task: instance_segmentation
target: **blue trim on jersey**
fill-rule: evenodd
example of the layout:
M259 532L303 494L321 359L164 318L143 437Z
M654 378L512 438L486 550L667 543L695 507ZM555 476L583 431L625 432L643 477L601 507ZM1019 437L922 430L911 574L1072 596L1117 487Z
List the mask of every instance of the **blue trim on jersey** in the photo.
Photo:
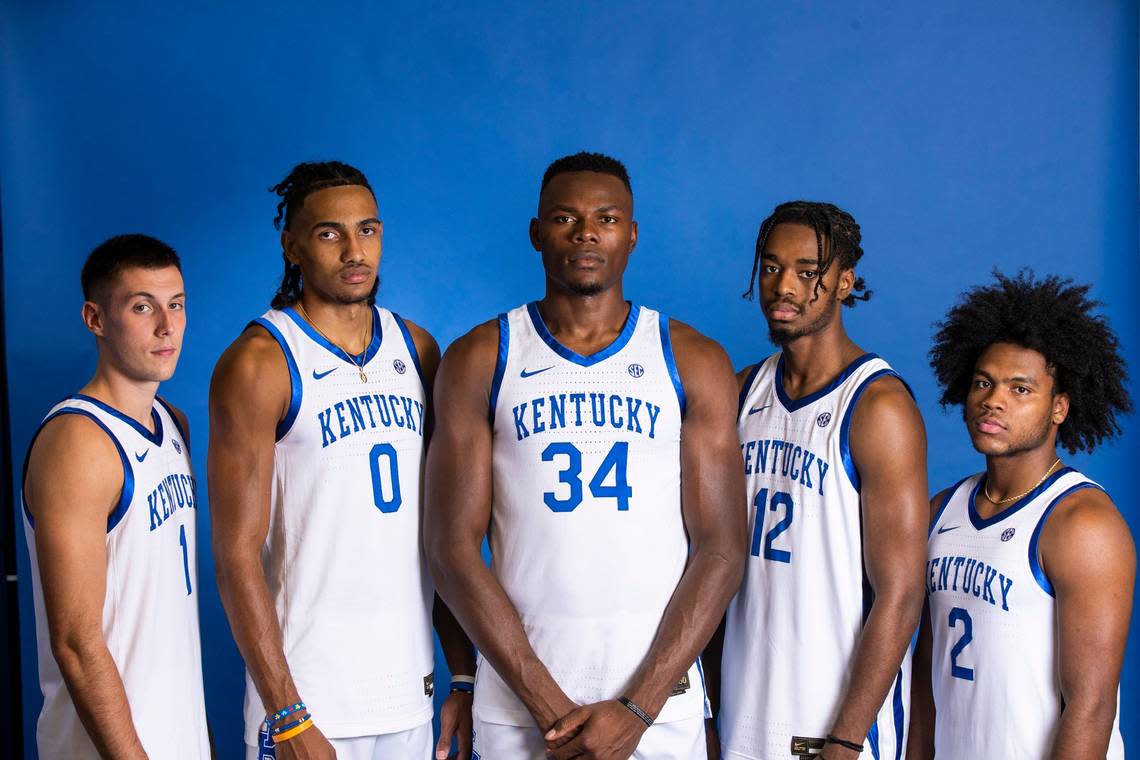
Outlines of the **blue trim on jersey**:
M96 406L105 412L129 425L150 442L157 446L161 446L163 441L163 428L159 414L152 406L151 411L151 417L155 429L153 433L137 421L115 408L106 403L88 395L76 393L66 398L71 399L83 400Z
M56 411L42 422L33 437L26 454L21 481L21 504L29 524L34 530L35 523L26 500L24 490L31 450L37 438L47 424L58 417L67 414L81 415L92 420L105 432L114 444L119 455L123 469L123 484L118 502L108 517L106 530L109 534L121 521L128 510L134 491L134 476L129 460L121 443L105 423L90 411L72 407L66 407ZM82 398L89 401L88 397L76 395L68 398Z
M1038 546L1041 533L1047 520L1056 506L1063 500L1077 491L1088 489L1104 490L1101 486L1090 481L1084 481L1067 489L1053 499L1043 512L1031 536L1028 549L1028 558L1031 571L1038 585L1052 597L1056 596L1052 585L1040 563L1039 550Z
M395 312L390 312L401 332L414 365L419 376L426 395L430 389L427 388L427 384L421 364L418 352L410 332L404 320Z
M676 363L671 341L669 326L669 317L661 312L659 316L659 327L664 358L673 385L678 399L681 417L684 418L686 407L686 398L682 383Z
M895 728L895 760L902 760L903 740L905 721L905 713L902 695L902 671L900 669L897 675L892 699L894 728Z
M551 334L546 326L538 309L537 302L532 302L527 305L527 310L538 335L555 353L567 360L584 367L589 367L608 358L621 350L630 340L635 330L641 308L636 304L630 302L630 309L621 333L608 347L588 356L584 356L565 347Z
M875 760L880 760L880 755L877 717L867 734L867 740L870 745L872 755Z
M303 387L297 363L285 338L278 328L271 322L264 318L258 318L249 324L261 326L275 339L282 351L287 364L290 377L290 387L291 395L289 408L284 418L276 425L275 440L279 441L288 433L296 418L301 404Z
M879 358L876 354L866 353L852 361L839 375L826 386L817 391L798 399L790 399L785 392L783 383L784 365L784 356L782 352L777 363L774 383L779 400L788 412L794 412L819 400L836 389L861 366L869 361Z
M323 336L290 305L280 310L296 323L308 337L338 358L352 365L354 369L367 364L379 350L382 340L382 327L377 307L371 307L372 313L372 336L369 344L362 354L350 355L342 349L329 341Z
M928 541L933 533L941 517L953 496L965 481L972 476L966 476L945 491L945 495L932 520L928 529Z
M182 438L189 454L190 442L188 431L184 429L182 424L172 406L166 402L163 398L156 396L156 400L162 405L170 416L175 426Z
M703 670L703 666L699 656L695 662L701 682L704 706L704 715L705 719L710 719L714 717L711 710L711 704L708 697L707 687Z
M740 390L738 405L738 418L742 415L745 403L757 376L764 362L758 362L751 367Z
M841 459L848 477L855 490L859 493L861 486L860 477L850 452L849 438L850 428L856 407L861 396L870 384L882 377L889 376L901 379L893 369L885 368L873 373L856 388L845 411L840 430L840 445ZM878 358L871 354L866 354L844 371L844 376L849 376L851 368L858 364L865 363L865 357ZM776 385L779 391L782 387L782 379L778 377Z
M500 313L498 317L499 336L497 360L490 393L489 414L493 426L499 393L505 373L508 356L510 339L509 318L507 313Z
M1050 487L1061 477L1069 473L1076 472L1072 467L1065 467L1052 475L1011 506L999 512L988 518L982 518L978 512L976 506L977 494L983 489L986 479L985 473L981 477L968 498L968 515L971 523L976 530L981 530L998 523L1013 515Z

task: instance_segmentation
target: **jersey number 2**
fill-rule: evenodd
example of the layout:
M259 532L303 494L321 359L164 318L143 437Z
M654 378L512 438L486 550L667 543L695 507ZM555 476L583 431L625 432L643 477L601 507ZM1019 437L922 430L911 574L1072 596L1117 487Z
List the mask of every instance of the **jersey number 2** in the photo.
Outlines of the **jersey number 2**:
M950 652L951 666L951 675L956 678L970 681L974 681L974 669L959 665L957 661L962 652L972 641L972 619L966 609L955 607L949 613L948 625L952 630L959 621L963 624L963 633Z
M768 499L769 493L767 488L763 488L756 495L754 499L756 514L751 549L752 556L760 556L761 533L767 511L777 512L780 506L784 506L784 515L765 533L763 541L763 555L766 560L787 563L791 563L791 554L789 550L774 548L774 540L790 527L794 514L794 504L789 492L775 492L772 496L770 503Z

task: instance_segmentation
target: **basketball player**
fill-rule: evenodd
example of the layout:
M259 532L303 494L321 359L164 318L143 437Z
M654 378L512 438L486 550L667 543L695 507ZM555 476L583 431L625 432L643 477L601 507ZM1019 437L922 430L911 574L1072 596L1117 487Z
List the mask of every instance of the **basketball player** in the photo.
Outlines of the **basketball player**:
M720 725L724 757L733 759L820 758L844 760L866 753L877 759L900 759L905 741L910 641L922 606L921 574L926 516L925 436L922 420L906 386L886 362L855 344L844 331L841 308L870 297L854 268L862 255L860 227L850 215L831 204L797 201L779 205L760 227L748 297L758 289L771 340L781 350L740 373L738 432L747 482L750 548L744 583L728 609L723 646Z
M1063 462L1056 449L1090 451L1119 432L1115 415L1131 410L1116 338L1087 295L1089 289L1052 276L1037 281L1029 272L969 291L941 323L930 357L942 391L942 405L960 405L973 447L986 457L986 471L965 478L933 498L926 573L928 606L915 659L915 705L909 758L1125 758L1118 720L1118 688L1129 623L1136 562L1128 526L1102 487Z
M475 328L451 346L441 365L437 399L439 426L428 455L425 541L438 587L482 653L475 691L475 755L490 760L555 758L703 758L706 701L698 657L739 581L744 549L743 516L735 506L744 494L730 412L735 394L729 361L721 348L687 326L624 299L621 279L637 239L629 177L622 163L602 154L582 153L556 160L545 172L530 235L546 272L546 296ZM493 568L483 564L479 545L489 530Z
M341 162L299 163L275 189L286 273L269 311L250 325L218 362L211 389L210 495L213 512L213 543L222 600L248 671L245 704L247 758L330 758L372 760L426 759L432 754L433 592L422 556L420 497L423 447L430 426L429 393L439 348L428 332L373 303L378 286L382 228L373 191L363 173ZM461 759L468 756L473 653L448 612L440 609L440 633L451 670L462 681L444 704L442 757L458 732Z
M184 287L177 253L159 240L138 234L110 238L91 253L82 270L83 320L97 341L98 361L94 376L81 390L52 407L33 440L23 474L25 529L32 564L40 681L44 702L36 729L40 760L73 760L85 758L209 758L199 639L196 548L197 505L185 416L155 395L159 385L175 371L186 323Z

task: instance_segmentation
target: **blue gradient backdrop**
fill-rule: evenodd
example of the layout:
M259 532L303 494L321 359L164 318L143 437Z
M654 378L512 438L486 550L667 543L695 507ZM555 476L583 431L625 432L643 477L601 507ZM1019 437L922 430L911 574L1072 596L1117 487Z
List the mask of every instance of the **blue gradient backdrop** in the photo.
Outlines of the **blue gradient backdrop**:
M382 4L55 2L9 1L0 6L0 60L3 66L0 173L12 446L17 472L36 423L52 403L84 382L95 365L94 345L79 321L78 268L89 249L110 234L140 230L166 239L184 255L191 323L178 375L162 389L191 419L196 468L204 476L207 386L214 360L248 320L266 308L281 269L269 187L297 160L335 158L355 163L372 178L386 222L381 301L429 328L444 347L472 325L542 293L541 267L526 238L541 172L552 158L584 148L606 151L626 161L633 177L641 235L626 281L628 295L691 323L724 344L738 366L770 352L756 306L742 300L758 221L778 202L795 197L831 200L849 209L863 225L867 253L861 269L876 297L846 315L858 342L892 360L915 388L929 428L931 487L940 488L979 466L956 414L940 411L926 356L934 322L966 286L1025 265L1094 282L1136 374L1140 376L1137 237L1137 8L1135 2L1025 0L917 6L912 3L620 3ZM199 549L207 705L222 758L239 757L242 668L212 582L208 509L201 510ZM1075 463L1108 487L1135 530L1140 529L1140 500L1133 482L1140 427L1128 417L1123 439ZM32 738L39 705L27 558L21 543L25 734ZM1140 645L1135 616L1122 687L1125 739L1140 742Z

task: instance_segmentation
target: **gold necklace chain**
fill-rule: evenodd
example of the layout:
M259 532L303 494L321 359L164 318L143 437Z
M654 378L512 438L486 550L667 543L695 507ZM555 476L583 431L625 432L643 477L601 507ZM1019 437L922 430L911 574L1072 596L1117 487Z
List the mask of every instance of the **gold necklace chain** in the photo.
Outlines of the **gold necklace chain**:
M1034 490L1043 483L1060 463L1062 459L1058 458L1048 469L1042 477L1033 486L1022 493L1015 496L1009 497L999 500L994 499L990 494L988 490L988 482L983 487L984 492L987 499L996 506L1019 500Z
M300 300L297 300L296 306L306 320L326 341L340 349L347 355L358 370L360 379L362 383L367 383L368 379L366 374L363 369L368 346L371 340L371 327L369 331L369 336L365 343L365 349L361 352L359 362L355 360L350 352L342 347L326 335L310 316L303 306Z

